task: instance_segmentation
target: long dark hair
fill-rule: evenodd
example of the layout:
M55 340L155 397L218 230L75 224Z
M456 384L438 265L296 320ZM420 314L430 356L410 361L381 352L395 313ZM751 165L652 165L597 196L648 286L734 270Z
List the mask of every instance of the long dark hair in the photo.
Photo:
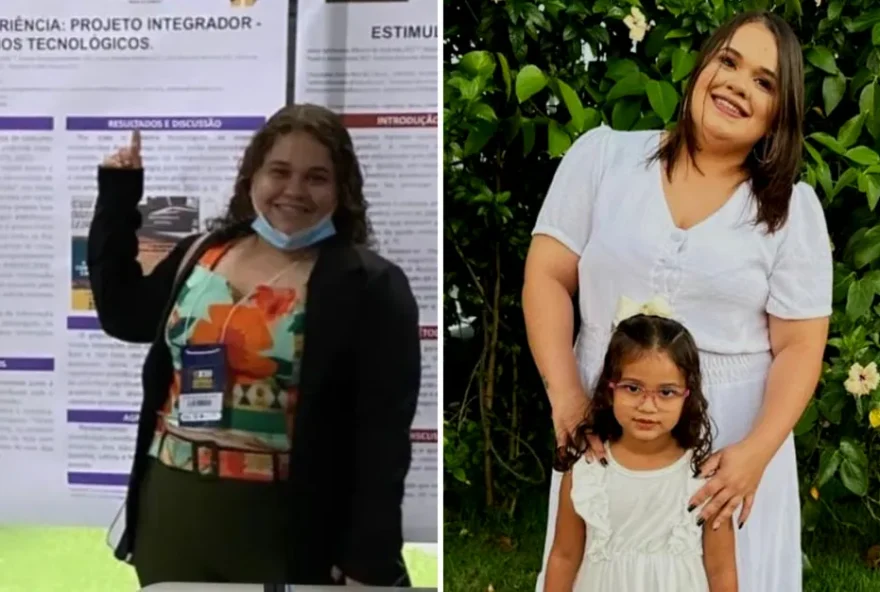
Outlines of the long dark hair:
M626 363L650 351L665 352L683 373L689 393L685 400L679 421L670 433L681 447L693 451L692 466L695 473L712 451L712 436L707 401L703 393L698 349L691 335L683 325L673 320L656 316L639 314L622 321L612 334L602 370L593 391L592 400L587 416L576 428L570 444L557 450L557 457L553 467L561 471L566 471L583 456L588 447L587 434L594 434L604 442L619 440L622 434L622 428L615 418L613 410L613 389L608 385L621 379L623 367Z
M363 191L364 180L351 137L339 116L326 108L311 104L297 104L284 107L271 116L254 135L244 152L234 186L234 190L226 214L212 225L213 228L226 229L250 224L256 216L250 194L253 178L278 139L294 132L301 131L307 132L328 149L334 166L338 205L333 217L338 238L350 244L367 244L371 239L371 228L366 214L367 206Z
M692 73L679 109L679 120L649 160L665 162L667 176L670 180L677 160L685 149L692 163L699 148L691 107L696 80L721 49L728 47L735 32L743 25L756 22L764 25L776 38L778 58L776 115L767 135L758 141L744 162L744 167L750 178L752 191L757 203L756 225L764 224L771 234L783 226L788 216L793 186L800 174L803 145L804 93L804 72L801 44L787 22L775 14L764 11L752 11L739 14L717 29L703 44L696 67Z

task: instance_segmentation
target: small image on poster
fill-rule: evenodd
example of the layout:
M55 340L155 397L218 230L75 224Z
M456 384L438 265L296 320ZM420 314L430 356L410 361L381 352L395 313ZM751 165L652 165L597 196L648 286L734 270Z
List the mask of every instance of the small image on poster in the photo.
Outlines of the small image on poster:
M90 286L87 262L87 237L72 237L71 251L72 255L71 268L71 308L75 311L87 311L95 309Z
M158 196L147 198L139 207L142 217L142 226L138 234L139 244L138 260L145 274L149 274L165 256L183 238L199 231L199 211L197 198L174 196Z
M141 266L144 274L149 274L174 246L183 238L200 230L198 201L194 198L175 196L147 197L139 207L142 217L142 226L137 235L139 245L138 262ZM95 307L90 285L87 258L87 237L76 236L71 238L71 310L76 311L94 311Z

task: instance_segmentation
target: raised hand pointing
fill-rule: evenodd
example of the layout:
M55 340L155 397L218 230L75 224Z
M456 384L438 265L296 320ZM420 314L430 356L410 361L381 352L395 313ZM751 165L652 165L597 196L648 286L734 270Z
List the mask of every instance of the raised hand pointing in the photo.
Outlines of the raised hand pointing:
M109 168L118 168L139 169L143 167L141 155L141 135L139 129L132 132L129 146L118 149L116 152L106 157L103 162L103 166Z

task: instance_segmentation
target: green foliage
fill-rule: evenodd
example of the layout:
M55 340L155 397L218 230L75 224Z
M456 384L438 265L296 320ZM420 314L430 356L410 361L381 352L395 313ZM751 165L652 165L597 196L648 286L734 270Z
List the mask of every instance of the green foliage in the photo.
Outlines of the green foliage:
M795 429L802 483L804 527L810 532L823 520L836 519L835 506L849 499L858 499L877 520L880 489L880 431L869 424L870 410L880 408L880 392L854 398L843 386L852 363L880 362L880 223L876 209L880 194L880 3L876 0L815 2L781 1L666 0L661 2L594 0L492 0L446 1L444 62L445 286L456 286L458 298L445 298L446 349L447 489L452 506L476 494L488 504L512 510L522 483L544 480L552 443L546 398L528 356L519 300L530 230L559 159L579 136L601 123L628 130L664 128L674 121L702 39L737 10L766 7L783 15L794 27L804 47L807 104L804 179L815 187L823 201L835 250L834 313L820 388ZM654 24L634 47L625 19L635 6ZM448 327L473 326L473 339L462 339Z

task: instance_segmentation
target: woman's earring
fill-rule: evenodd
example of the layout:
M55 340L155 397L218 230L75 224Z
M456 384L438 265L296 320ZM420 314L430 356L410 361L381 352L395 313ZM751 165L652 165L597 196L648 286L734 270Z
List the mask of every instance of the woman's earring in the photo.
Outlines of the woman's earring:
M772 136L767 136L762 140L763 147L761 156L759 156L755 153L755 159L759 165L764 166L770 163L769 155L773 151L769 148L772 140ZM757 152L754 150L753 148L753 152Z

